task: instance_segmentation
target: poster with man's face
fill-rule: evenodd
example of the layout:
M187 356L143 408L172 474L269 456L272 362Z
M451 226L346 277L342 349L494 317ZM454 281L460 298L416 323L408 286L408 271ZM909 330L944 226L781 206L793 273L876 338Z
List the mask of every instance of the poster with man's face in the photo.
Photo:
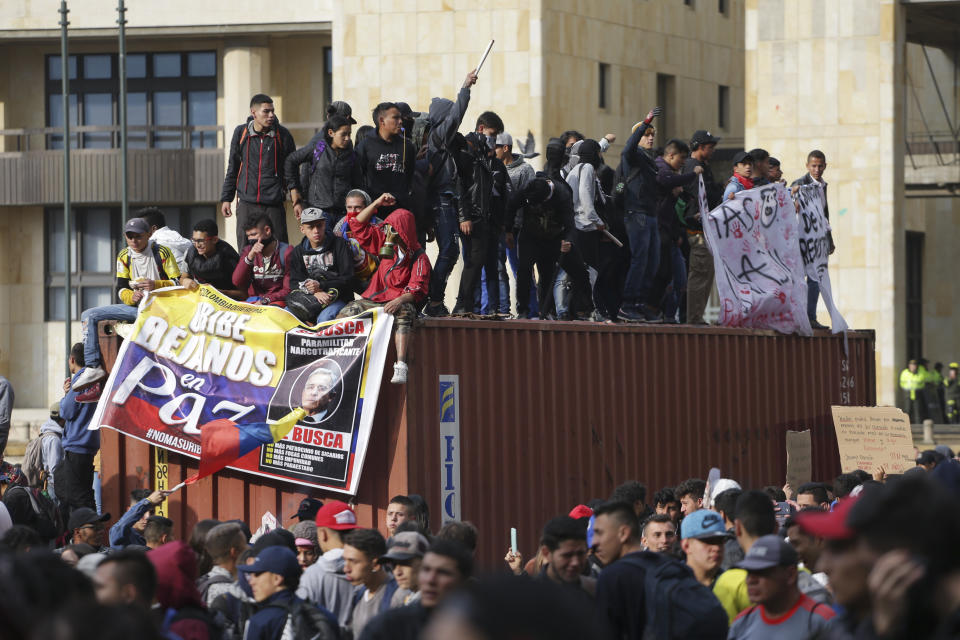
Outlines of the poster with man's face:
M308 413L282 441L264 447L261 454L261 468L273 470L281 468L289 475L302 475L306 479L322 478L325 483L346 482L353 442L357 434L353 431L360 409L358 398L361 374L366 358L367 334L346 335L333 332L328 336L316 332L293 330L286 335L286 369L277 386L267 411L268 421L278 420L299 406Z

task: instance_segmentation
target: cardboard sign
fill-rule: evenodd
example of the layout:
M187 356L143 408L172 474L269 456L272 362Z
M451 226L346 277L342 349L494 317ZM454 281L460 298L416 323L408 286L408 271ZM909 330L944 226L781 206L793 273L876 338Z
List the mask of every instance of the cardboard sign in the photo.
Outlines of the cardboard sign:
M845 473L860 469L872 473L879 467L883 467L887 474L901 474L915 466L915 453L909 417L896 407L865 407L831 406L841 461L841 469Z
M812 480L812 451L810 430L800 431L786 431L786 444L787 462L786 481L794 492L802 485Z

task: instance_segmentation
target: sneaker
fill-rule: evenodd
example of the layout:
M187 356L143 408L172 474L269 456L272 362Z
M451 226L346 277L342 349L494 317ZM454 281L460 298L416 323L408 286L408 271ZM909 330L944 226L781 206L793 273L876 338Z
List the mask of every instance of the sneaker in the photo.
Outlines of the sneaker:
M450 315L449 311L442 302L429 302L423 310L424 315L431 317L444 317Z
M106 371L101 367L96 366L92 367L87 367L83 369L72 386L73 391L80 391L92 385L107 376Z
M397 361L394 365L394 374L391 380L391 384L406 384L408 376L408 366L405 362Z
M639 310L635 308L621 307L617 315L618 319L624 322L640 322L644 321L644 316Z
M452 316L465 316L472 312L462 307L456 306L450 314Z
M103 384L101 381L97 381L92 385L77 393L75 400L78 403L97 403L103 391Z
M813 330L827 330L831 328L820 323L815 319L810 319L810 325Z

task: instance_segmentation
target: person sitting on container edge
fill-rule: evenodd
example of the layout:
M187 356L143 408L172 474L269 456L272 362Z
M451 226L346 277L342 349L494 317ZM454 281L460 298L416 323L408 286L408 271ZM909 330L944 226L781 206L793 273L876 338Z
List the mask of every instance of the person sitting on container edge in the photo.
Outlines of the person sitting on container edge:
M311 324L332 320L346 304L354 299L352 287L354 274L353 255L346 241L333 233L334 218L331 213L312 207L302 210L300 229L305 237L301 243L294 248L290 266L292 293L288 295L287 306L300 320Z
M85 310L81 316L85 368L73 382L72 388L78 391L90 386L108 375L103 367L99 346L98 326L100 322L110 320L135 322L138 312L138 305L146 293L155 289L175 285L181 273L171 250L150 240L148 223L141 218L132 218L125 223L124 232L127 245L117 256L116 293L122 304L105 305Z
M290 267L293 249L274 235L269 216L265 214L246 224L244 229L248 245L243 249L238 263L233 275L233 284L238 288L247 290L247 302L252 304L285 307L285 300L290 291Z
M350 317L382 305L384 311L395 316L397 325L395 339L397 355L392 384L406 384L408 369L406 361L413 323L427 295L431 271L430 261L418 241L413 214L405 209L398 209L392 212L381 225L373 225L369 222L378 208L395 204L392 194L384 193L356 216L348 215L351 233L365 251L381 255L380 264L361 300L353 301L344 308L337 317Z
M226 242L220 239L217 223L212 219L202 219L194 225L192 233L192 245L187 252L185 260L186 267L181 278L181 285L191 290L197 289L199 284L206 284L215 288L221 293L234 299L241 300L245 298L245 291L234 287L232 278L240 258L236 250Z

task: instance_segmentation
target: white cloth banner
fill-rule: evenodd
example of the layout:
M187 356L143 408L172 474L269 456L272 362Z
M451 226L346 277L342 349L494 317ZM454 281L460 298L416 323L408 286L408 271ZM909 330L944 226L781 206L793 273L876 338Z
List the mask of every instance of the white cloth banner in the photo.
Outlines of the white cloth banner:
M831 244L830 225L824 213L825 195L823 186L819 184L801 185L796 195L796 200L799 223L799 238L800 250L807 277L819 283L820 290L831 319L832 333L845 332L849 327L835 305L832 294L832 288L828 270L828 258Z
M778 183L739 192L734 199L726 200L702 219L704 232L715 262L716 280L720 301L719 321L721 325L775 330L784 333L798 333L809 337L812 332L806 312L807 287L804 278L804 265L799 246L799 227L790 193L783 184Z

